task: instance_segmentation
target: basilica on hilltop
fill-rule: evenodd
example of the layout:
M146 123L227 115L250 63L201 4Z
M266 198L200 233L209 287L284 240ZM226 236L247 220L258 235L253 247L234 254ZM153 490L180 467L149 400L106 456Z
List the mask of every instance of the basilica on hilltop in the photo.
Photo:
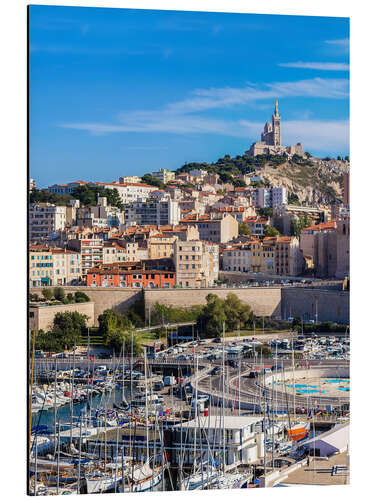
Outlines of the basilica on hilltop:
M260 154L281 154L285 153L290 157L296 154L302 156L304 156L302 145L299 141L295 146L282 146L281 141L281 117L278 111L278 101L275 99L275 109L272 118L272 125L269 121L265 123L264 130L261 135L261 141L252 143L250 149L244 153L255 157Z

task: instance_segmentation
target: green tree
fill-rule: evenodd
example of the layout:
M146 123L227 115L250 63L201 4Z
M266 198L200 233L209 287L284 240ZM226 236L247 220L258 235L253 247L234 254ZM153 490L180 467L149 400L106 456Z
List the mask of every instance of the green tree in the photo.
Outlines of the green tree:
M46 332L40 329L37 335L35 347L38 350L42 350L46 352L57 352L61 351L65 348L65 344L61 340L61 338L56 337L54 333L51 331Z
M305 152L305 156L308 158L311 158L312 156L309 152Z
M42 293L42 294L46 301L50 301L52 299L53 295L53 293L51 289L49 288L43 288Z
M244 188L246 187L246 183L242 179L238 179L232 178L232 182L235 188L243 187Z
M56 300L61 301L65 298L65 292L63 288L59 287L55 287L53 290L53 295Z
M68 303L72 303L76 301L75 300L74 297L72 293L68 293L66 299Z
M65 345L69 350L76 343L78 343L82 334L86 329L86 322L88 317L75 311L73 312L60 312L55 315L53 323L52 330L38 337L41 343L44 347L39 348L51 351L56 351L65 349Z
M142 182L149 185L154 186L160 189L164 189L165 185L164 184L161 180L157 178L152 176L151 174L147 173L142 178Z
M345 156L345 161L348 162L350 161L349 156Z
M250 230L249 226L245 222L241 222L240 224L239 222L238 229L239 235L250 235Z
M300 202L298 197L297 194L293 193L289 193L291 194L288 194L288 204L294 204L298 205Z
M211 337L220 336L222 332L223 323L225 322L226 318L223 301L215 294L208 294L206 298L207 303L203 308L202 312L198 320L202 327L200 330L206 334L203 336Z
M338 161L341 161L342 159L340 155L338 155L337 158Z
M252 314L251 309L249 305L245 304L240 300L236 294L232 293L228 293L224 301L224 308L226 327L228 331L232 331L239 327L242 327L250 323L252 318Z
M265 237L276 236L280 235L280 232L274 227L267 224L264 229L264 235Z
M50 193L47 189L39 190L34 188L29 195L29 199L30 203L50 203L54 204L58 206L65 206L69 205L69 202L74 198L70 195L66 194L63 195Z
M293 318L292 327L293 330L298 332L301 331L302 327L302 320L300 316L297 316Z
M105 337L111 332L120 331L125 328L125 320L123 316L119 313L111 309L106 309L98 318L99 328L99 332Z
M273 209L270 207L265 207L257 209L258 215L262 217L272 217L273 215Z
M109 205L119 208L120 210L124 210L124 205L122 201L121 197L117 188L113 189L107 189L106 187L105 191L105 195L107 199Z
M89 297L85 293L81 291L76 291L74 295L74 299L73 300L77 303L89 302L90 301ZM69 297L70 293L68 296Z
M136 334L134 328L130 327L129 329L121 331L122 330L117 330L109 333L106 339L106 344L110 346L117 352L121 352L123 344L125 348L125 354L123 355L130 356L133 349L133 355L137 356L142 355L143 349L139 335Z

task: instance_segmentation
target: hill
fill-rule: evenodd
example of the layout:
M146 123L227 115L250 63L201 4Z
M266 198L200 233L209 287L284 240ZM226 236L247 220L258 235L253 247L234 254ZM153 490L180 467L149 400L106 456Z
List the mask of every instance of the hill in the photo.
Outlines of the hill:
M245 186L244 182L236 177L249 173L262 178L263 183L254 183L255 186L263 185L267 187L281 186L286 187L295 203L303 203L309 205L327 207L334 201L342 199L343 173L349 171L349 162L340 160L312 158L302 158L296 155L289 159L285 156L273 155L260 155L253 157L245 154L231 158L228 154L213 163L201 163L195 162L186 164L182 167L176 170L176 174L187 172L193 169L201 169L219 174L221 182L232 182L236 186Z

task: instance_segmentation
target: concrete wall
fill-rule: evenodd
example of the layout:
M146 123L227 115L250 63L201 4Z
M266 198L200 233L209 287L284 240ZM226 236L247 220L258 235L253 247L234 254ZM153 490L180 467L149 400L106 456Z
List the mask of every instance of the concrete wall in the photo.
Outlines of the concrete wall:
M90 326L94 325L94 302L86 302L84 303L55 305L51 306L41 305L29 307L29 322L31 330L42 330L46 331L52 328L54 318L56 313L63 312L75 312L75 311L88 316L87 325Z
M87 294L87 295L94 304L94 325L97 326L98 316L103 313L104 310L109 309L117 310L118 312L125 313L130 306L137 300L142 298L142 289L107 288L78 287L63 287L66 294L81 291ZM31 288L29 293L37 293L41 296L42 288Z
M146 311L157 302L163 304L181 307L188 307L194 305L201 305L206 304L206 296L210 293L216 294L220 298L224 299L228 293L234 293L244 302L250 305L255 314L261 316L269 316L280 317L281 311L281 289L277 288L267 287L268 288L230 289L215 288L195 289L161 289L145 290L144 293Z
M284 320L291 316L303 316L305 320L316 319L316 311L318 321L331 321L339 323L349 324L349 293L344 291L331 291L319 289L313 289L301 287L295 288L283 288L281 294L281 315Z
M228 293L233 292L244 302L250 305L255 314L261 316L271 316L285 319L291 316L304 316L304 320L315 319L316 306L317 308L319 321L331 321L341 323L349 323L349 293L341 291L331 291L301 287L296 288L258 287L244 289L216 288L194 289L148 289L143 291L138 289L75 287L63 287L66 293L73 292L79 290L85 292L94 304L94 324L97 325L97 317L106 309L114 309L124 314L130 306L144 294L146 311L157 302L163 304L184 307L189 307L193 305L202 305L206 303L206 297L209 293L213 293L224 299ZM41 288L31 288L29 292L41 294Z

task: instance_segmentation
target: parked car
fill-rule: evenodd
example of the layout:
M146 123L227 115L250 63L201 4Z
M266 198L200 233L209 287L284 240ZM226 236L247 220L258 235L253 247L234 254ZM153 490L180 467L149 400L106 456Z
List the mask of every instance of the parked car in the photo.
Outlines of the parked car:
M227 362L225 363L233 368L238 368L238 365L237 361L233 359L230 359L226 361Z

